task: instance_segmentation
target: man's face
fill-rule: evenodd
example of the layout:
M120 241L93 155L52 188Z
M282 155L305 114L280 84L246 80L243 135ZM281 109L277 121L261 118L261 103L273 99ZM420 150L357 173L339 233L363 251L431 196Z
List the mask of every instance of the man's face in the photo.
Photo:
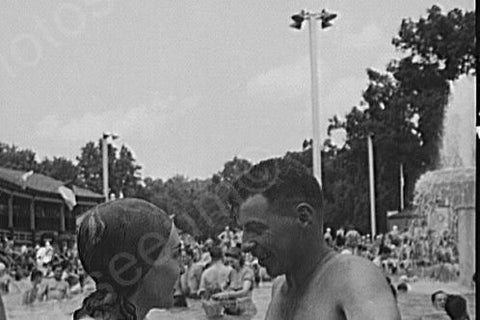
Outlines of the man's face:
M295 259L295 254L298 250L298 229L293 211L291 216L282 216L278 214L280 210L290 210L274 203L270 204L264 196L258 194L247 199L240 207L239 218L240 225L243 229L243 245L249 251L259 260L259 264L265 267L270 276L275 277L289 271L292 267L292 263Z
M435 296L433 306L438 310L444 310L445 306L446 298L447 300L447 295L444 293L437 293Z
M229 256L226 256L224 261L225 265L230 266L235 269L239 269L240 265L240 263L239 259L234 258Z
M192 260L192 257L184 250L182 250L181 257L181 261L183 265L189 265Z
M61 280L62 275L63 271L61 267L57 267L53 270L54 274L54 278L58 281Z

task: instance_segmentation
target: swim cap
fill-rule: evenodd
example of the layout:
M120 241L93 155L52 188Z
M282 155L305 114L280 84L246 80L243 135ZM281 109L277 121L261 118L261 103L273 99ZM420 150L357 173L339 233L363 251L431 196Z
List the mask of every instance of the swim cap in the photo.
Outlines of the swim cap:
M140 199L120 199L98 205L86 212L79 229L78 236L78 249L79 257L85 270L96 282L97 290L106 290L122 294L127 294L133 290L141 278L146 274L160 254L168 240L174 227L172 222L164 211L152 204Z

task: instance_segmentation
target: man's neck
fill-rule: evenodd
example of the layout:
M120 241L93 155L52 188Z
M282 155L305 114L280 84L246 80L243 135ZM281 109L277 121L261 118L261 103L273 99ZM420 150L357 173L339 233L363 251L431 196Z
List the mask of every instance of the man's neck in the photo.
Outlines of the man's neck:
M324 244L323 239L317 239L317 241L312 241L309 245L302 248L303 254L301 253L302 259L297 259L297 262L293 266L291 272L287 272L286 275L287 284L289 289L294 291L301 290L310 279L317 269L323 265L333 250Z
M217 261L212 261L212 266L222 266L224 265L222 260L215 260Z

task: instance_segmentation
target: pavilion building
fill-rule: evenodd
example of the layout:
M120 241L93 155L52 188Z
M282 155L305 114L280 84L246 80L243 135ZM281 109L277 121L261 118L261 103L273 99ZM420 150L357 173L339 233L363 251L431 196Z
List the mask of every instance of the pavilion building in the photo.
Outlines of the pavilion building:
M76 221L79 216L90 208L104 201L104 196L76 186L67 185L63 182L38 173L21 171L0 167L0 237L11 239L17 244L35 244L46 237L54 240L72 242L75 238L77 225Z

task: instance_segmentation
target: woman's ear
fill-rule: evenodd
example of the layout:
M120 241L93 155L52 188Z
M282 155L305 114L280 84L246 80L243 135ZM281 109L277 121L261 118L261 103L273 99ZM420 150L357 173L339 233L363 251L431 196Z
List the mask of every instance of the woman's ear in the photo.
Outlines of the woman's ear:
M312 224L314 220L314 216L315 212L312 206L305 202L301 202L303 203L298 204L295 209L297 214L297 219L300 224L302 227L306 227Z

